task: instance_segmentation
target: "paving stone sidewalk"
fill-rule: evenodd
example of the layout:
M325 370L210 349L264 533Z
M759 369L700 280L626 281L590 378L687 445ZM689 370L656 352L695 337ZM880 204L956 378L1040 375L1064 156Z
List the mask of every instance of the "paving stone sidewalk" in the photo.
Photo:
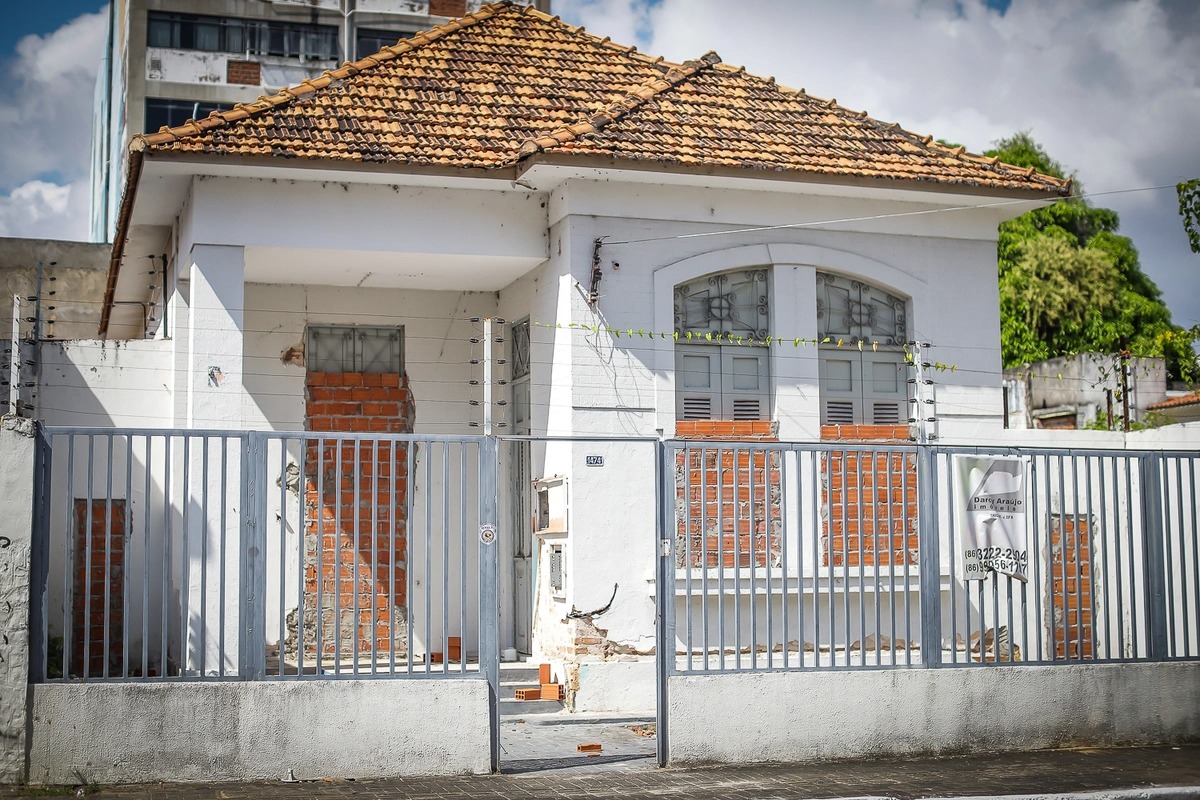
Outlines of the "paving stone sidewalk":
M404 798L414 800L447 800L451 798L531 798L535 800L571 798L698 798L702 800L769 800L791 798L885 797L894 799L1009 795L1044 796L1060 793L1100 792L1095 798L1200 798L1200 745L1176 747L1059 750L1029 753L832 763L798 766L767 766L656 769L652 757L627 752L595 757L562 757L537 769L519 769L516 774L399 779L380 781L317 781L297 783L143 785L102 787L87 796L101 800L209 800L323 800L337 798ZM44 796L9 787L0 789L0 798Z

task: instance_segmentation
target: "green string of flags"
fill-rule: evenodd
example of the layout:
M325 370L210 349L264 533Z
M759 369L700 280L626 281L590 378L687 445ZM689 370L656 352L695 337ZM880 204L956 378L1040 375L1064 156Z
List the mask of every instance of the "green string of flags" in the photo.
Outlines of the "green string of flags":
M860 351L870 350L877 352L881 346L879 342L873 341L868 343L861 339L848 340L841 338L834 340L831 336L820 339L804 337L789 337L769 335L761 339L725 333L664 331L613 327L574 322L566 323L551 323L531 321L530 326L553 329L576 330L593 334L607 333L616 338L670 340L674 342L696 343L700 342L755 347L787 346L800 347L831 345L835 347L855 347ZM923 364L929 369L954 372L958 367L938 362ZM902 346L907 364L915 364L914 348L907 343Z

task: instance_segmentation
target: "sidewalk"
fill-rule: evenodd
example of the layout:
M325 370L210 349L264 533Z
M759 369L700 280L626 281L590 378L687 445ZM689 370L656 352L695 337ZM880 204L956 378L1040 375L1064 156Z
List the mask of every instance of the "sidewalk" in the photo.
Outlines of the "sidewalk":
M335 798L398 798L441 800L452 798L611 798L699 798L703 800L768 800L790 798L884 797L897 799L976 796L1006 796L1045 797L1058 794L1099 798L1147 798L1157 800L1200 797L1200 744L1177 747L1060 750L1025 753L801 765L656 769L652 755L629 748L592 757L578 756L542 760L538 765L525 758L516 774L400 779L381 781L320 781L293 783L148 785L101 787L89 798L135 800L331 800ZM40 788L26 795L14 787L0 788L0 798L47 796ZM574 739L585 731L566 733Z

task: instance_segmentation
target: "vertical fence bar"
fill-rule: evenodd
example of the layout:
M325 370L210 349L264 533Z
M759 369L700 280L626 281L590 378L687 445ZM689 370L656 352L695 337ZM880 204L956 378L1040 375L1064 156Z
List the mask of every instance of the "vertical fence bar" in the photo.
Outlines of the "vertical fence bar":
M200 583L199 592L200 614L199 632L200 636L199 657L199 673L202 677L206 675L206 659L208 647L207 613L208 599L207 593L208 575L208 559L209 519L209 467L210 435L201 435L201 496L200 519L201 534L199 543L200 553Z
M460 455L460 478L459 487L460 509L460 536L459 559L460 564L459 587L459 643L459 673L466 674L467 655L465 646L467 626L466 620L467 590L467 576L466 572L468 533L468 516L466 500L467 492L467 477L468 443L464 442L458 444ZM499 485L499 476L497 476L497 492ZM497 455L500 448L497 444Z
M149 677L149 595L150 577L149 564L151 548L151 537L152 487L153 461L152 457L153 437L150 433L144 436L145 445L144 454L143 534L142 583L142 622L141 677Z
M244 680L259 680L265 677L266 566L265 493L264 486L266 469L265 452L262 446L263 436L252 433L245 435L243 448L242 483L244 491L241 532L244 537L239 559L244 601L242 605L242 638L239 644L239 653L241 660L241 674Z
M685 619L686 659L686 668L689 673L694 667L693 654L693 594L692 509L696 506L693 502L692 465L693 451L686 447L678 451L670 450L672 461L678 461L680 452L683 458L682 476L684 493L683 516L684 538ZM707 498L701 488L700 505L702 517ZM663 483L660 490L664 492L676 490L673 484ZM666 458L665 453L656 452L656 458ZM669 495L665 495L660 501L660 505L668 501ZM703 464L701 464L701 485L703 488ZM663 588L659 585L656 589L656 598ZM666 445L659 443L656 447L662 448ZM679 522L677 518L674 525L677 529ZM667 531L673 536L675 531ZM703 536L703 525L700 529Z
M1144 510L1146 487L1142 473L1143 462L1141 458L1135 456L1126 458L1126 515L1127 519L1126 536L1127 542L1129 613L1131 618L1130 631L1131 658L1138 658L1141 650L1140 646L1142 622L1138 608L1139 591L1135 573L1136 568L1134 528L1133 470L1134 464L1132 460L1136 459L1139 475L1138 487L1141 494L1142 516L1142 524L1145 525ZM1145 606L1144 599L1142 605L1144 612ZM1146 555L1143 551L1143 560Z
M83 585L82 638L83 649L82 654L82 673L85 680L91 676L90 662L91 644L92 572L92 555L94 548L94 470L95 454L94 435L88 433L88 463L86 493L86 525L83 539L85 566Z
M739 512L741 483L740 468L740 449L735 446L730 449L732 460L732 487L731 491L732 531L734 586L733 596L734 614L734 659L736 668L740 670L742 665L742 651L741 612L742 600L741 567L741 516Z
M871 497L875 499L875 466L873 458L874 450L864 448L857 451L856 456L858 477L857 500L857 556L859 620L860 624L858 637L860 666L866 666L866 615L865 578L866 562L864 544L865 527L867 522L864 506L867 493L870 491ZM864 458L868 454L872 455L870 486L866 484L863 466Z
M1040 546L1039 531L1042 521L1040 510L1038 474L1049 470L1039 470L1039 456L1033 456L1030 465L1030 483L1032 487L1032 500L1033 512L1030 523L1030 529L1032 541L1029 548L1033 562L1034 614L1035 624L1039 627L1035 630L1036 660L1041 663L1043 656L1042 600L1045 592L1039 575L1043 560ZM1047 555L1051 554L1048 546ZM1046 503L1050 502L1047 495Z
M327 440L322 438L317 440L316 486L317 494L315 505L316 523L316 553L315 624L314 642L315 650L314 675L319 678L323 670L325 641L324 628L324 593L326 574L324 547L325 532L330 527L326 517L324 477L325 467L325 442L330 441L336 446L338 440ZM339 577L334 567L329 573L336 581ZM335 494L340 494L340 488L335 490ZM338 533L334 530L335 538Z
M190 624L190 544L191 534L190 530L191 514L191 435L186 433L182 435L183 449L181 498L182 510L181 535L181 595L180 622L181 626L180 641L180 671L183 676L190 667L188 661Z
M160 672L164 676L169 675L169 628L168 601L171 577L171 541L173 536L172 523L172 500L173 488L172 473L174 437L169 434L163 436L164 455L163 530L162 608L160 615L160 639L161 651Z
M1142 477L1143 568L1145 586L1145 604L1149 626L1148 645L1148 655L1151 660L1164 660L1168 655L1166 574L1163 521L1164 512L1161 473L1162 456L1146 453L1139 458Z
M34 477L35 485L35 498L30 559L30 578L29 645L30 681L37 684L48 679L49 665L48 591L50 556L50 529L51 496L53 483L52 438L40 423L36 429ZM64 649L64 668L62 677L66 678Z
M1173 644L1171 656L1176 657L1187 656L1191 650L1188 595L1186 581L1187 553L1185 533L1186 533L1184 502L1183 457L1173 457L1176 469L1176 488L1177 524L1174 529L1178 531L1178 561L1180 568L1179 592L1178 596L1181 609L1179 619L1182 628L1183 648L1181 653ZM1174 565L1168 557L1169 580L1174 578ZM1173 587L1168 596L1174 599L1175 595ZM1176 617L1172 614L1173 622Z
M449 582L448 572L449 568L449 530L450 526L449 463L451 458L449 443L443 443L442 494L442 578L441 591L442 613L442 672L449 672L449 635L448 631L449 619L449 594L448 590Z
M1194 581L1193 594L1196 613L1195 623L1200 627L1200 525L1198 525L1198 512L1197 507L1200 503L1200 497L1197 496L1200 484L1197 484L1196 471L1197 456L1193 455L1189 457L1189 482L1191 497L1191 533L1192 555L1192 572ZM1200 641L1196 645L1200 655ZM1200 640L1200 632L1196 636Z
M748 548L749 568L750 640L750 659L751 669L757 669L757 574L757 568L755 563L757 552L755 541L757 535L756 524L755 482L754 477L755 461L757 453L753 447L746 447L749 464L747 472L748 496L747 508L749 539ZM768 663L771 650L768 646Z
M923 665L927 667L939 667L942 659L941 633L940 574L939 537L937 511L936 463L937 451L928 445L921 445L917 450L918 529L921 630L921 651Z
M849 523L849 465L851 451L840 450L842 481L840 499L840 511L842 550L841 584L843 608L843 628L841 640L844 666L850 666L851 615L850 604L850 560Z
M906 457L902 452L896 453L889 452L887 458L886 484L888 497L886 534L887 548L889 630L890 642L890 659L892 667L896 665L897 657L897 635L896 612L897 599L896 590L896 551L895 538L897 534L895 514L896 504L892 499L894 495L893 464L893 455L899 455L899 463L903 464ZM906 501L906 490L902 489L900 501L902 510ZM903 551L907 554L907 542ZM877 551L876 560L878 565L879 557ZM905 523L901 528L907 528Z
M130 645L129 628L129 588L130 546L132 542L131 517L131 507L133 495L132 484L133 438L131 434L125 434L125 453L126 471L124 489L125 493L124 516L122 531L124 540L122 548L124 566L121 571L122 633L122 646L121 678L129 678ZM109 549L112 545L110 540Z
M669 716L667 712L669 677L674 672L676 647L671 620L675 609L674 566L672 524L675 520L672 511L676 506L667 499L673 496L674 484L666 464L668 444L664 442L655 442L655 483L658 495L656 529L656 582L655 586L656 624L656 746L657 763L661 767L667 766L669 759ZM688 517L690 500L684 504L684 519ZM689 464L688 457L689 447L684 444L685 465ZM705 659L706 669L708 657L706 648ZM701 505L708 503L705 495ZM691 645L689 640L689 670ZM702 458L703 469L707 465ZM669 452L675 453L673 446Z
M362 497L361 440L357 435L353 440L352 482L353 500L352 515L353 535L351 539L351 600L353 625L351 625L352 645L352 653L351 674L357 677L359 670L361 632L359 565L361 558L361 513Z
M1105 659L1112 659L1111 591L1109 584L1110 568L1109 503L1108 505L1106 458L1102 456L1097 459L1098 469L1098 481L1100 533L1098 539L1100 543L1101 567L1099 574L1103 580L1099 584L1105 591L1098 597L1103 604L1104 635L1103 639ZM1092 579L1093 603L1095 608L1097 582L1095 573ZM1096 624L1094 616L1093 623L1093 631ZM1114 459L1109 459L1107 463L1112 463ZM1094 536L1093 543L1098 540Z
M278 678L283 679L285 675L286 606L287 571L286 566L287 544L286 540L287 522L287 485L288 481L287 438L282 438L278 440L279 452L279 526L275 533L278 537L279 559L277 666ZM224 510L227 503L225 499L225 488L223 484L222 489L223 506L222 533L221 629L223 634L225 625L224 598L225 529ZM227 449L227 439L222 439L222 473L225 474L225 453ZM303 558L297 567L303 574ZM224 655L222 661L222 675L224 668Z
M834 663L835 620L834 615L834 534L832 522L833 498L833 451L826 451L823 458L818 460L822 467L819 474L814 469L813 486L814 496L824 508L824 546L826 573L825 601L828 606L828 628L827 635L830 666ZM814 540L814 612L817 627L815 647L815 659L817 667L821 667L819 625L819 614L821 602L821 595L819 583L819 565L816 540ZM820 507L814 507L814 525L820 525Z
M379 621L379 560L378 543L380 494L379 489L379 474L381 470L379 462L379 438L373 438L371 459L371 498L370 548L371 558L368 572L371 589L369 597L370 608L369 623L370 659L372 676L378 675Z
M72 614L74 607L74 566L76 551L76 527L79 522L74 500L74 475L76 470L75 455L75 436L68 433L67 438L66 515L67 525L64 533L65 539L63 626L63 660L62 679L70 678L73 649L73 627ZM164 653L163 663L165 667L166 661Z
M433 513L432 468L432 458L434 451L434 442L428 442L426 448L425 475L426 508L424 538L424 603L423 607L424 619L424 672L428 675L432 670L432 620L431 553L433 545L432 524Z
M406 467L407 485L409 489L406 494L405 535L405 587L406 665L407 673L412 676L414 669L414 646L413 593L414 583L413 568L415 551L413 541L413 536L415 529L413 518L415 506L415 479L417 441L410 441L406 454ZM483 652L481 648L480 655L482 664ZM484 469L482 457L480 470ZM429 488L425 483L425 492Z
M104 530L104 579L103 592L104 604L101 611L102 617L102 653L103 661L102 674L105 679L109 678L112 647L111 630L111 613L112 561L113 537L112 514L115 433L109 432L104 435L106 443L106 469L105 473L106 491L104 502L105 511Z
M498 708L499 684L499 565L498 546L495 535L481 543L479 558L479 591L480 669L489 683L489 710L491 765L493 773L499 771L499 712ZM499 521L498 496L498 447L496 438L488 436L480 442L480 523L481 535L486 525L495 534Z
M698 449L700 458L701 492L702 499L701 506L700 534L702 562L701 581L701 633L703 653L703 667L706 672L710 667L710 656L709 639L710 621L709 617L710 573L708 535L708 448L701 444ZM685 452L692 452L695 446L690 444L685 444Z
M792 511L787 502L787 492L791 482L788 476L788 463L795 463L802 473L800 462L801 454L793 449L778 451L778 475L781 584L780 594L782 631L782 662L785 669L790 667L790 622L788 530ZM796 508L795 512L797 536L796 549L798 564L797 596L800 600L798 611L798 637L799 657L803 666L803 653L804 631L802 596L803 569L802 522L804 504L800 492L799 479L797 478Z
M401 442L393 440L388 449L389 500L388 529L388 583L387 596L388 622L389 672L394 676L396 672L396 658L395 619L397 611L396 594L396 543L397 527L396 523L397 509L396 487L399 479L397 457ZM412 491L405 471L406 494ZM404 442L405 457L412 443ZM407 573L407 562L405 568Z
M717 545L718 557L717 561L718 581L717 611L718 643L718 667L720 671L725 671L726 642L725 637L725 599L724 560L725 544L723 482L723 467L724 449L716 448L716 479Z

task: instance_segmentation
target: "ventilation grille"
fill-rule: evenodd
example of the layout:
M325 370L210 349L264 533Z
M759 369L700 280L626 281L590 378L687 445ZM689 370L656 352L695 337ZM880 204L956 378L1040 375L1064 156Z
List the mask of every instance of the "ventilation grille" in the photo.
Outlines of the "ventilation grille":
M900 423L900 412L898 403L873 403L873 424L880 425L895 425Z
M710 397L683 397L683 420L704 420L712 418L712 401Z
M733 419L737 421L748 420L757 420L762 419L760 400L756 399L735 399L733 402Z
M853 401L836 401L832 400L827 402L826 411L826 424L854 424L855 420L854 405Z

